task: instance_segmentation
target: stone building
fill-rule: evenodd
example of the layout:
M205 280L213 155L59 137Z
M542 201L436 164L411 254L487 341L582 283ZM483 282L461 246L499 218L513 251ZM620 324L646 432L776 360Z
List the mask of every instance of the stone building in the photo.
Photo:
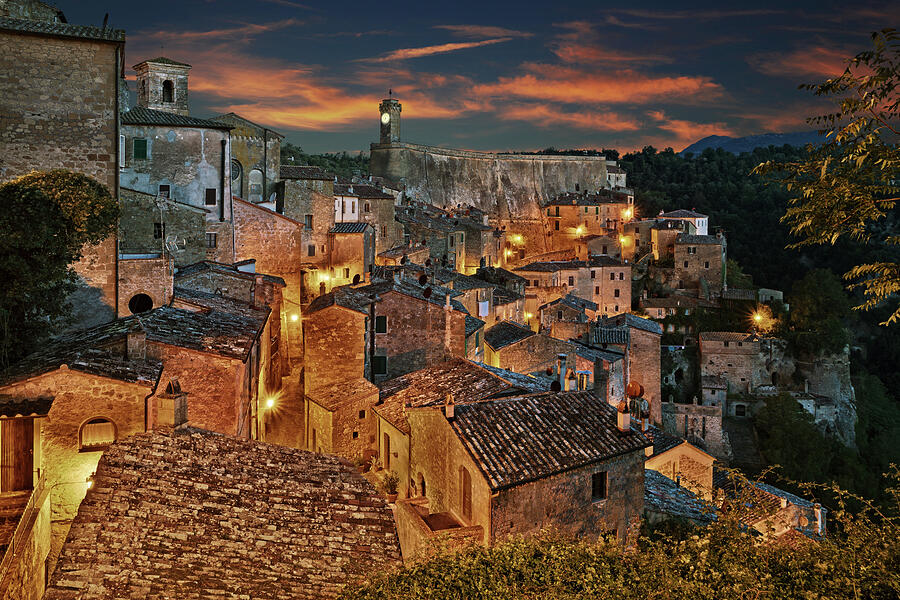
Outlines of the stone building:
M508 395L547 391L548 385L543 381L500 369L492 369L468 360L453 358L446 361L391 379L380 384L378 401L373 407L376 423L375 436L377 453L381 469L394 472L400 477L399 498L427 496L427 484L421 472L417 474L410 471L410 440L411 432L407 414L410 409L417 407L442 405L449 394L457 405Z
M735 332L702 332L699 337L700 353L700 376L712 376L722 378L727 382L728 393L751 393L762 383L771 383L770 381L760 382L757 377L760 347L760 338L754 334Z
M230 125L169 112L154 110L140 105L122 114L121 119L124 138L121 177L123 187L148 194L165 197L207 210L205 228L207 257L222 262L234 262L233 233L233 203L230 184Z
M89 492L74 522L45 596L47 600L107 598L113 596L195 599L234 595L263 599L290 598L306 599L335 598L345 586L400 564L400 548L390 509L370 483L339 459L283 447L240 440L195 429L181 427L137 435L111 446L100 461Z
M647 449L645 468L658 472L681 485L705 500L713 500L713 465L715 457L683 439L669 434L659 427L650 426L643 432L654 445Z
M80 172L105 185L115 197L119 186L119 101L118 86L122 65L125 35L123 30L70 24L58 9L34 1L7 0L0 11L0 72L6 74L0 82L0 181L6 181L35 170L62 168ZM112 320L116 315L116 237L112 236L101 243L83 248L83 258L73 266L80 277L78 290L68 299L76 308L73 318L77 328Z
M431 261L440 266L453 270L464 272L467 263L466 252L466 227L448 212L432 206L413 202L408 202L396 209L395 219L404 226L404 236L411 242L420 242L429 248Z
M358 284L366 281L371 273L375 263L375 232L372 226L365 222L341 222L334 225L328 232L328 276L326 280L320 282L320 293L342 285L353 284Z
M544 370L555 365L559 354L569 355L573 347L567 342L553 338L543 333L536 333L527 326L508 321L501 321L485 331L485 363L492 366L521 373L530 373Z
M329 232L334 225L334 176L327 173L318 167L304 166L282 166L280 173L279 192L281 196L285 216L303 223L300 272L301 276L301 305L320 294L321 283L328 287L329 276L328 267L329 254L328 250Z
M669 235L677 237L677 233L696 234L696 229L691 222L683 220L667 220L659 218L636 220L625 225L623 236L627 242L622 248L624 258L631 260L653 252L655 260L662 260L674 254L674 239L668 240Z
M281 164L281 141L285 138L282 134L246 119L232 112L209 119L231 126L231 160L230 173L232 194L252 204L267 203L278 213L276 200Z
M632 266L626 261L624 262L608 256L591 256L588 262L587 282L591 287L590 294L583 297L590 298L598 307L597 311L599 315L613 316L631 311L632 295Z
M616 410L590 392L553 392L544 394L494 399L458 405L449 401L442 407L409 408L406 415L410 429L410 471L426 483L425 501L407 500L420 510L402 510L403 502L398 503L398 526L403 554L413 553L439 530L451 527L477 528L471 534L483 543L495 543L513 535L530 535L550 526L567 535L590 539L606 533L616 533L621 540L638 521L643 507L644 449L651 444L640 432L617 427ZM417 518L427 526L418 528Z
M662 403L662 428L667 432L685 439L693 445L706 451L717 458L728 461L732 458L732 449L728 435L724 428L723 418L724 404L717 404L697 403L685 404L672 402L667 399Z
M134 254L118 254L118 300L117 311L120 316L128 316L141 313L169 304L173 295L174 262L168 252L162 253Z
M624 231L624 225L635 218L634 197L630 191L617 191L606 189L601 189L595 192L567 193L555 197L545 204L543 208L552 249L566 249L573 248L577 239L587 235L612 235L617 236Z
M119 196L119 253L123 255L166 254L173 258L176 266L182 266L206 259L208 254L216 255L207 248L206 225L209 209L184 202L177 199L122 187Z
M725 284L726 270L726 241L723 234L719 233L714 236L681 234L676 237L674 245L674 255L675 275L678 289L690 288L698 289L703 296L707 297L720 291Z
M574 246L576 259L586 261L591 256L598 256L596 255L608 256L615 259L622 259L622 243L624 240L624 236L597 234L589 234L576 238Z
M376 253L381 253L404 243L403 226L395 220L395 196L370 182L354 180L348 183L336 183L334 188L335 202L335 222L356 221L369 223L373 226ZM344 207L356 211L351 214L343 212Z
M639 383L644 389L643 398L649 402L652 423L658 424L662 422L661 397L661 344L662 328L658 323L632 314L623 314L610 318L601 318L591 330L589 337L590 346L616 349L626 354L625 373L626 381Z
M191 65L164 57L157 58L144 61L132 67L137 72L137 105L153 110L166 112L184 116L189 116L188 85L188 75Z
M597 313L598 307L596 303L578 297L572 294L567 295L539 307L539 314L541 329L551 331L555 322L562 322L587 323L593 320Z
M692 224L695 231L693 233L697 235L708 235L709 217L693 210L677 209L677 210L666 212L660 212L658 219L665 220L687 221Z

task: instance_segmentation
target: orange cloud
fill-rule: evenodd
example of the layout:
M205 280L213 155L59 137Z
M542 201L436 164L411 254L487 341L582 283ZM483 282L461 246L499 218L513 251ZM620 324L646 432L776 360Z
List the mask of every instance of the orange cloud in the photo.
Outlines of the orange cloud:
M613 50L605 49L595 45L584 45L573 43L561 43L552 49L553 53L566 63L591 63L617 64L626 63L670 63L674 61L672 57L650 54L642 55Z
M368 62L377 63L411 59L440 54L489 45L510 41L513 38L507 37L498 38L483 40L476 42L464 42L448 43L423 47L398 49L379 57L358 59L358 62Z
M188 42L206 40L215 40L219 42L224 39L232 43L238 38L243 41L258 35L295 26L302 25L303 21L296 19L287 19L279 21L259 24L244 24L237 27L203 31L173 31L165 30L139 33L142 39L157 40L171 42Z
M732 136L736 135L735 131L729 126L724 123L701 123L685 120L669 118L663 111L655 110L647 113L650 118L657 122L656 127L672 134L652 138L651 146L664 147L669 146L680 149L698 140L712 135L727 136Z
M854 52L821 46L814 46L802 48L788 53L764 53L753 55L748 59L748 63L756 70L767 75L796 78L801 77L829 78L838 76L843 72Z
M555 65L530 64L525 66L526 74L512 77L501 77L497 82L473 86L473 95L480 97L515 97L567 103L581 103L591 105L617 103L642 104L663 99L672 102L694 102L719 97L724 93L722 87L706 76L682 76L654 75L631 70L610 71L564 67Z
M554 125L566 125L579 128L606 131L634 131L640 129L640 123L634 119L611 112L587 112L581 111L567 112L553 106L545 104L535 104L500 108L498 112L498 117L504 120L516 120L527 121L539 127L548 127Z
M438 25L433 27L435 29L443 29L451 32L459 37L480 38L519 37L523 38L532 37L533 33L516 30L500 27L476 25Z

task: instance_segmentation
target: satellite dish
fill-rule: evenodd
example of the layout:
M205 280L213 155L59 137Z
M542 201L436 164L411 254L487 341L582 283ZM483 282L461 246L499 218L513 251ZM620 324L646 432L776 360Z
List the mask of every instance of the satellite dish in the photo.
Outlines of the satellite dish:
M173 235L168 235L165 240L165 245L167 252L174 253L182 251L186 248L186 238L180 237Z
M629 397L633 398L637 398L642 397L644 393L644 389L642 385L635 381L630 381L626 388L626 393Z

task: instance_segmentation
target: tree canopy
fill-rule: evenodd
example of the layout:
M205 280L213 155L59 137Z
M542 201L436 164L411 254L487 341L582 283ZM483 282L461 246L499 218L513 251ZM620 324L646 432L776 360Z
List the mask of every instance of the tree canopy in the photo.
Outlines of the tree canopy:
M900 167L900 148L897 144L900 126L900 35L893 28L872 34L874 49L861 52L851 59L841 75L819 84L807 84L800 86L818 96L834 99L837 104L833 112L809 118L808 122L821 128L826 137L825 143L810 147L808 156L799 161L768 161L759 165L754 172L771 175L793 193L783 220L798 239L794 247L837 243L843 236L864 244L876 241L888 246L900 246L900 235L896 234L897 216L896 209L900 189L897 178ZM856 265L845 274L845 278L865 293L865 300L855 308L869 310L900 292L900 262L871 255L865 263ZM900 304L882 324L900 321Z

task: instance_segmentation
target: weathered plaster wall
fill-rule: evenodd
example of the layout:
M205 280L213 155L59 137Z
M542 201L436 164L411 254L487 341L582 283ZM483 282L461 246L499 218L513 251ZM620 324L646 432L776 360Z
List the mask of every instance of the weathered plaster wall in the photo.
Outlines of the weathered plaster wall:
M119 287L118 314L124 317L132 314L129 308L129 302L132 297L138 294L145 294L151 297L155 308L168 304L173 294L173 267L171 258L163 258L133 259L119 259Z
M176 266L182 266L206 259L206 209L172 201L162 201L157 206L156 195L123 188L120 192L119 204L120 208L119 228L120 250L125 253L162 252L166 238L177 240L178 248L172 252ZM164 236L160 238L155 237L155 223L164 224Z

